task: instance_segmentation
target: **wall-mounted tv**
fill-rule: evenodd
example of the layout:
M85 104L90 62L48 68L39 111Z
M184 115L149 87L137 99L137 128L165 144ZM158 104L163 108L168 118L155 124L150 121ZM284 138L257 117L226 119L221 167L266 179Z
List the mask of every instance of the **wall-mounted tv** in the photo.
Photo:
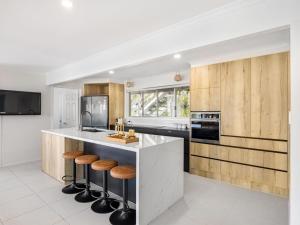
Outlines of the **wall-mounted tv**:
M24 92L18 91L4 90L0 90L0 115L41 115L41 93L33 92Z

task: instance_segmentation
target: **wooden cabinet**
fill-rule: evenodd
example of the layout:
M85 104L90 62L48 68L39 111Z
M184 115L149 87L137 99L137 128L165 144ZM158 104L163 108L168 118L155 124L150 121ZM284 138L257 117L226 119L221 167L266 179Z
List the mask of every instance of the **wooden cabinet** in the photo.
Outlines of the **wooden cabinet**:
M190 154L203 157L207 157L211 159L219 160L254 166L271 169L277 170L281 170L287 172L288 168L288 161L287 154L285 153L266 152L261 150L257 150L244 148L232 147L219 145L215 145L195 143L191 143L191 150Z
M279 152L288 153L288 143L287 141L273 140L268 140L257 138L236 137L222 136L221 135L220 144L222 145L238 147L246 148L250 148L262 150L266 151Z
M231 184L250 189L263 192L276 194L282 196L287 196L289 187L288 184L288 173L279 171L261 168L245 165L241 165L234 163L214 160L214 159L203 158L195 156L191 156L190 161L190 171L194 174L227 182Z
M288 61L289 53L278 53L270 55L223 63L221 69L221 116L222 120L221 129L221 134L230 136L251 137L269 139L287 140L288 128L288 74L289 68Z
M61 178L65 175L72 176L72 162L69 160L64 160L63 155L64 152L75 150L83 150L83 143L79 141L66 138L48 133L42 133L42 169L45 173L59 181L63 182ZM77 171L78 177L82 177L82 173L83 171L81 167Z
M109 85L109 124L111 125L115 124L116 119L120 117L124 117L124 86L123 84L111 83Z
M256 137L274 139L287 140L288 130L288 57L288 53L281 53L253 58L251 60L251 137Z
M246 60L231 61L233 62L223 63L221 67L221 134L225 135L240 136L250 136L251 128L250 129L251 122L250 117L251 109L250 102L251 92L251 88L250 84L251 80L250 59L244 59Z
M83 90L84 96L103 95L108 95L109 97L109 125L114 125L116 120L116 118L123 117L124 117L124 86L123 84L115 83L94 83L90 84L84 84Z
M221 111L221 134L220 145L191 143L190 156L190 172L199 175L224 181L236 185L255 190L287 196L289 188L288 181L289 162L288 141L288 111L290 106L289 99L289 52L258 57L228 62L216 65L193 68L191 76L191 111L212 110Z
M190 90L191 88L191 111L220 111L220 64L192 68L191 75Z

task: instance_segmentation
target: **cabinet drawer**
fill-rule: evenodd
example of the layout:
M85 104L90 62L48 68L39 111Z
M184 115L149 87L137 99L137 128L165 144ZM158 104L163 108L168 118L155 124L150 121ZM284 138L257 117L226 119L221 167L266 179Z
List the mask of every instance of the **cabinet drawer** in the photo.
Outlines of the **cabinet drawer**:
M238 147L255 149L259 149L269 151L282 152L287 153L288 151L288 142L286 141L271 140L259 139L249 138L239 137L221 136L220 143L220 144L225 145Z
M287 154L261 151L249 149L230 147L219 145L213 145L197 143L191 143L191 155L194 155L208 158L213 159L242 164L278 170L287 171L288 169L288 159Z
M196 156L190 156L190 173L206 177L224 181L232 184L250 189L264 192L277 194L283 196L287 196L289 187L288 182L288 173L274 170L255 167L250 166L246 165L241 165L233 163L198 157Z

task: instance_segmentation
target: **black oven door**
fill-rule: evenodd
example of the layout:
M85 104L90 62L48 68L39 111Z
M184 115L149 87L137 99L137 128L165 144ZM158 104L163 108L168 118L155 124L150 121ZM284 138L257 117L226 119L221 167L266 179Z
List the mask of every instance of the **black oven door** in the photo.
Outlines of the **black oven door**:
M210 122L198 121L192 121L191 128L191 137L192 141L208 143L219 143L220 130L219 129L219 122L215 122L209 121Z

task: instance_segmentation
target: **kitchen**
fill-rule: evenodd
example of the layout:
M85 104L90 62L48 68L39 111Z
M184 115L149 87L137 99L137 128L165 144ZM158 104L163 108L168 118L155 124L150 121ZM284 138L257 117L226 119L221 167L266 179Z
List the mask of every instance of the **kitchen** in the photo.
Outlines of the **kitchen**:
M176 32L172 27L141 39L112 48L110 52L101 52L47 71L44 77L32 75L37 81L31 84L31 78L18 78L24 83L16 85L9 76L19 76L16 68L0 68L0 181L4 181L0 186L0 224L49 224L74 225L79 224L148 225L190 225L245 224L269 225L297 224L295 213L297 182L295 168L297 122L295 76L296 34L293 28L280 23L263 29L254 29L230 36L217 36L225 31L213 29L214 19L220 20L219 13L204 15L212 26L204 25L198 17L184 22L185 28L180 23L173 26L186 34ZM266 0L261 3L251 3L252 8L237 2L224 11L232 12L237 18L246 18L247 11L263 16L260 10L267 6L277 12L284 11L284 16L295 7L276 7ZM172 37L164 36L173 47L160 44L160 49L156 48L155 40L161 35L173 33ZM71 17L76 14L78 9L71 6L68 12ZM233 23L228 15L224 15L224 21ZM235 29L226 24L226 33ZM259 22L240 19L246 23L255 24ZM152 41L144 51L142 45ZM200 32L203 25L208 34ZM238 14L233 5L241 9ZM200 26L193 32L193 26ZM48 223L42 218L49 218Z

